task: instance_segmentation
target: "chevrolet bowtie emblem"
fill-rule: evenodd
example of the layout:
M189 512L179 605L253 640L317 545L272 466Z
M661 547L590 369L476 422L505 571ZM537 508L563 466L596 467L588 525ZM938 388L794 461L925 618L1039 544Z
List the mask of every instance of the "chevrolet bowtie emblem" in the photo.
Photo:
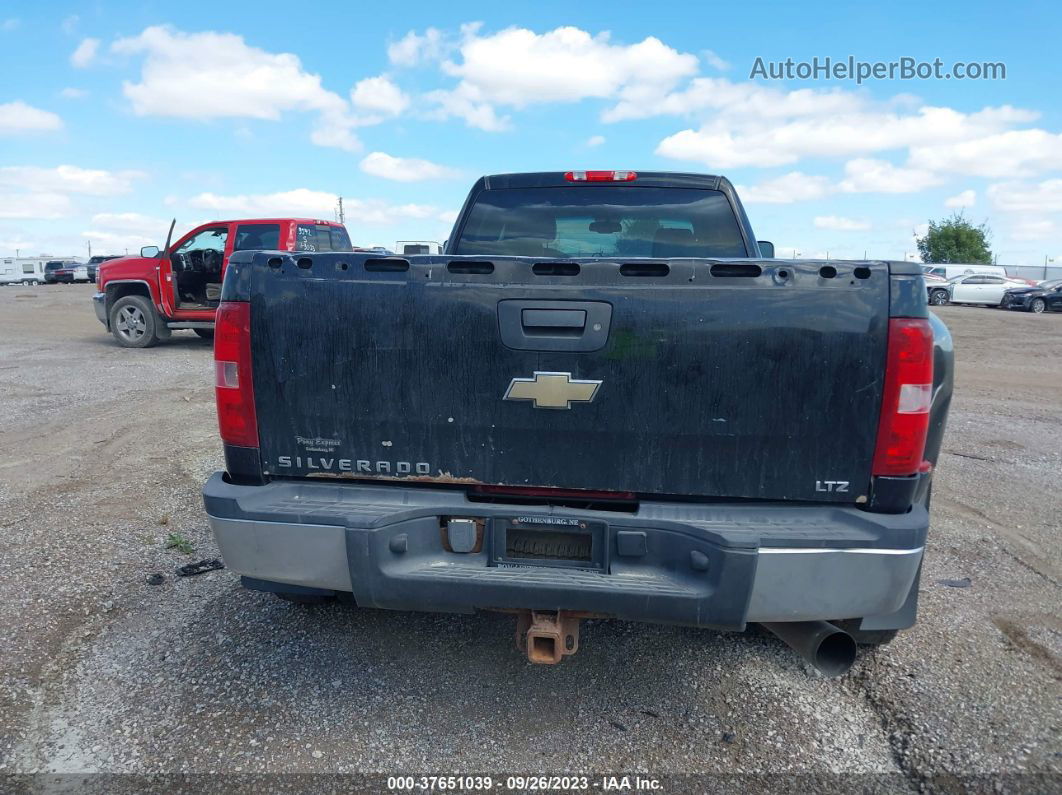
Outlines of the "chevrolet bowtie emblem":
M513 378L504 396L503 400L533 400L533 408L570 409L573 402L589 402L593 400L602 382L598 380L584 380L572 379L570 372L543 372L535 371L532 378Z

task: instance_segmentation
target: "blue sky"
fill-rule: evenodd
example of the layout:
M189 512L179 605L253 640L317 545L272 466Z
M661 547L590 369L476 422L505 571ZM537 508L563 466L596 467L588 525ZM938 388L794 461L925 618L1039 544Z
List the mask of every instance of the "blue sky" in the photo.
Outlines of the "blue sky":
M971 220L989 222L1000 264L1042 264L1046 255L1062 263L1062 111L1057 100L1062 70L1055 55L1062 17L1058 3L882 4L855 9L838 4L410 3L341 4L101 2L76 4L8 2L0 11L0 254L52 254L117 253L162 239L171 216L184 228L212 218L292 213L330 218L336 195L344 196L348 226L357 245L392 244L398 239L444 239L469 186L480 174L510 171L623 168L723 173L740 186L757 235L776 242L780 255L901 258L915 252L912 234L928 221L962 209ZM1003 80L749 80L754 59L806 61L850 56L860 61L931 60L1005 63Z

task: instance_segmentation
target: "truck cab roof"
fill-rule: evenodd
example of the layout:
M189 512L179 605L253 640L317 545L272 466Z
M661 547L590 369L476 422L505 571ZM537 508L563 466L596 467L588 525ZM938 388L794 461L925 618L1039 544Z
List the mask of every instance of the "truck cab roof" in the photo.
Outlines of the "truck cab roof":
M573 183L605 186L628 185L634 187L678 187L720 190L732 189L732 184L723 176L678 172L634 171L620 172L556 171L554 172L530 172L488 175L481 178L480 183L485 190L539 187L571 187ZM632 174L635 176L622 179L597 179L577 180L567 175L580 173L585 174Z

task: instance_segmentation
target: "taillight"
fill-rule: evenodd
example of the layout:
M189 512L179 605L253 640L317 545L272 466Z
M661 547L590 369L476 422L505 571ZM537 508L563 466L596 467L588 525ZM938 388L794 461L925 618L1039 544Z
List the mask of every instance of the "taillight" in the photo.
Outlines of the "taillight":
M914 475L922 469L933 387L933 335L929 320L922 318L891 318L889 322L884 389L872 475L901 476Z
M214 344L216 401L221 439L228 444L244 447L259 447L252 377L250 335L250 304L241 302L221 302L216 314Z
M637 177L637 173L633 171L571 171L565 173L565 180L573 182L592 181L606 181L610 182L627 181L634 181Z

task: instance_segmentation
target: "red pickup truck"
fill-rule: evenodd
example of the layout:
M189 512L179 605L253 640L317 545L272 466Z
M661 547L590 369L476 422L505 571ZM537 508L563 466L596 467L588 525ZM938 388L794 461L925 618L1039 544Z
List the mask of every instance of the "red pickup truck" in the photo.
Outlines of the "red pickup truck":
M223 277L229 259L234 251L271 250L294 252L349 252L353 250L347 231L342 224L330 221L294 218L269 218L210 222L196 227L171 245L169 238L162 251L156 246L143 247L138 256L126 256L100 264L96 280L97 288L93 303L97 317L123 347L141 348L151 347L177 329L190 329L203 338L212 338Z

